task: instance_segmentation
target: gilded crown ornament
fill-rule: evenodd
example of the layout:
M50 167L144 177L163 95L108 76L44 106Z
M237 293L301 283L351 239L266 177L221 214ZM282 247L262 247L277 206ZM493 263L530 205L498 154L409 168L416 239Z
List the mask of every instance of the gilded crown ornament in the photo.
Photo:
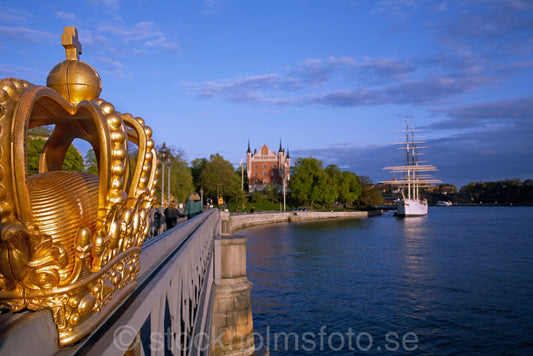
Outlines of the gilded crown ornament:
M81 48L75 27L66 27L61 39L66 51L66 60L55 66L49 74L46 87L33 85L23 80L7 78L0 81L0 306L11 311L51 309L58 329L60 346L75 342L95 328L135 287L139 269L139 256L143 242L149 228L149 211L154 200L154 186L158 175L155 149L151 130L141 118L119 113L111 104L99 98L102 87L99 75L90 65L79 60ZM79 172L61 171L66 152L74 138L89 142L96 154L99 170L98 175ZM40 156L38 174L27 176L26 145L28 129L45 125L54 125L53 131L46 143ZM129 159L128 150L131 143L138 147L136 162Z

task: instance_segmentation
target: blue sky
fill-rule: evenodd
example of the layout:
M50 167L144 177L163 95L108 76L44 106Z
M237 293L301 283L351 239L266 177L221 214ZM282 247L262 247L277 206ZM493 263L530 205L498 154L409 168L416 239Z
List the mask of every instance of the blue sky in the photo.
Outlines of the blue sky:
M389 143L398 142L406 119L422 132L428 142L427 160L439 168L435 175L445 182L460 186L469 182L515 178L533 178L533 2L528 0L433 1L397 0L368 1L346 0L132 0L30 1L0 3L0 76L24 79L36 85L45 85L48 72L65 57L60 38L64 26L76 26L84 50L80 59L92 65L100 74L103 86L100 97L112 103L118 111L142 117L154 131L154 141L183 149L187 161L217 153L236 165L244 158L249 139L253 150L265 144L277 151L280 142L290 150L291 158L313 157L378 181L392 178L382 167L400 163L404 156Z

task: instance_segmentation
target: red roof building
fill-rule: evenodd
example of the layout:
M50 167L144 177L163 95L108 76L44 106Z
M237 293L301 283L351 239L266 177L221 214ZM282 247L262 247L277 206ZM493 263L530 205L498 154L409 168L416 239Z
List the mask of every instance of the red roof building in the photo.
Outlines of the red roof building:
M288 150L282 149L281 143L277 154L269 149L266 144L257 152L255 149L253 154L250 149L250 145L248 142L247 159L247 171L249 183L249 192L262 191L268 184L273 184L277 186L277 188L282 189L285 178L285 185L289 179L290 181L290 159Z

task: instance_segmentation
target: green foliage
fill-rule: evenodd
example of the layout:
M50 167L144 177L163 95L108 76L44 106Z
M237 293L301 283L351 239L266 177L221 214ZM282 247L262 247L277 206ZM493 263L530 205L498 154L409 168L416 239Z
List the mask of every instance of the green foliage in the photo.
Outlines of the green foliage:
M343 178L343 173L339 167L333 164L329 164L325 169L325 171L328 176L329 182L334 188L336 197L339 197L340 193L340 189L342 184Z
M362 189L359 179L355 173L348 171L342 171L337 165L328 165L325 170L329 178L329 184L334 188L336 201L343 205L353 206L356 202L361 195Z
M384 202L383 196L380 191L376 186L366 186L362 191L361 195L357 202L357 206L360 208L369 208L383 205L383 200Z
M455 186L448 184L439 184L438 187L439 193L448 194L455 194L457 193L457 189Z
M228 206L229 212L250 212L252 206L255 212L266 211L281 211L280 203L273 203L263 198L257 198L255 202L253 196L250 202L246 199L238 203L233 201L229 202Z
M37 138L39 139L29 139L27 143L27 153L26 151L27 159L28 175L38 174L39 161L40 155L42 151L45 144L45 139ZM84 171L83 163L83 159L81 155L78 150L74 148L74 146L70 145L66 152L64 160L62 169L65 171L73 171L80 172Z
M236 174L231 163L218 154L211 155L209 160L200 172L199 181L205 192L206 196L211 197L215 202L219 196L225 197L225 201L235 197L241 189L241 177Z
M78 150L72 145L70 145L67 150L64 160L62 169L65 171L69 171L82 172L84 169L83 158Z
M473 204L506 205L533 205L533 180L529 179L522 182L519 178L509 179L493 182L473 182L461 188L457 198L460 203Z
M312 204L312 197L313 187L319 176L322 169L322 163L316 159L310 158L298 158L295 163L291 177L290 184L291 194L294 199L301 203L311 206Z
M263 194L260 192L256 192L254 193L253 193L251 197L252 197L252 203L256 205L262 204L264 201L265 200Z
M273 203L279 201L279 194L275 185L273 184L269 184L265 186L263 192L264 197Z
M298 158L296 161L292 175L291 174L290 188L292 192L292 197L302 204L311 207L316 203L321 204L331 204L335 201L336 191L336 187L332 183L330 178L326 172L322 167L322 162L314 158Z
M156 197L158 197L157 201L160 202L161 196L162 179L164 179L164 190L163 194L165 202L168 200L169 182L169 170L170 172L170 200L174 200L180 203L185 203L188 196L191 192L195 191L191 170L184 158L185 154L181 148L167 147L170 151L171 157L170 163L166 161L164 173L162 171L163 165L160 163L159 168L160 172L158 180L156 184ZM132 170L136 161L137 153L132 151L130 154L130 165ZM160 149L161 147L156 148Z
M28 136L33 137L31 136L39 138L48 137L51 135L51 130L49 127L45 126L37 126L39 127L35 127L28 130Z
M356 203L357 208L366 209L378 206L383 205L384 199L382 194L380 190L377 186L373 184L370 178L366 176L359 176L358 178L361 183L361 193Z
M355 173L347 171L342 172L342 178L341 183L339 189L339 201L344 204L351 205L355 204L361 195L362 193L362 187L360 183L359 179Z
M98 173L98 165L97 160L94 149L90 149L86 154L84 158L84 171L88 173L97 175Z
M313 158L299 158L296 161L290 183L291 193L291 200L298 206L307 206L312 208L316 203L323 208L328 207L329 209L333 208L333 203L338 206L366 208L382 204L383 199L380 192L372 183L369 177L364 176L358 177L355 173L347 171L342 171L337 165L329 165L324 169L322 169L322 162Z
M193 178L191 172L191 170L188 166L187 162L180 156L173 157L170 173L170 185L171 195L176 198L178 202L184 203L191 192L194 191Z
M38 174L40 153L41 153L45 143L45 139L29 139L27 143L27 167L28 175Z
M193 180L193 183L197 191L198 190L199 190L201 186L200 177L202 170L204 169L208 162L206 158L196 158L198 159L194 159L191 163L192 167L191 168L191 172Z
M231 204L240 209L245 209L245 207L248 201L247 196L245 191L241 190L239 190L232 201L230 201Z

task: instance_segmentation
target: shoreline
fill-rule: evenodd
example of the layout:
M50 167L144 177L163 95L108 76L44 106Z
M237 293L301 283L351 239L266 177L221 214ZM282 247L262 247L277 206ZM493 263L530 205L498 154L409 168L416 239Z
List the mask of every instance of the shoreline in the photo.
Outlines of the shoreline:
M284 223L308 221L336 219L354 219L365 218L382 214L383 210L376 210L378 211L332 212L268 212L246 213L230 213L226 211L221 211L220 214L222 230L222 234L232 234L239 230L254 226L263 225L274 223Z

